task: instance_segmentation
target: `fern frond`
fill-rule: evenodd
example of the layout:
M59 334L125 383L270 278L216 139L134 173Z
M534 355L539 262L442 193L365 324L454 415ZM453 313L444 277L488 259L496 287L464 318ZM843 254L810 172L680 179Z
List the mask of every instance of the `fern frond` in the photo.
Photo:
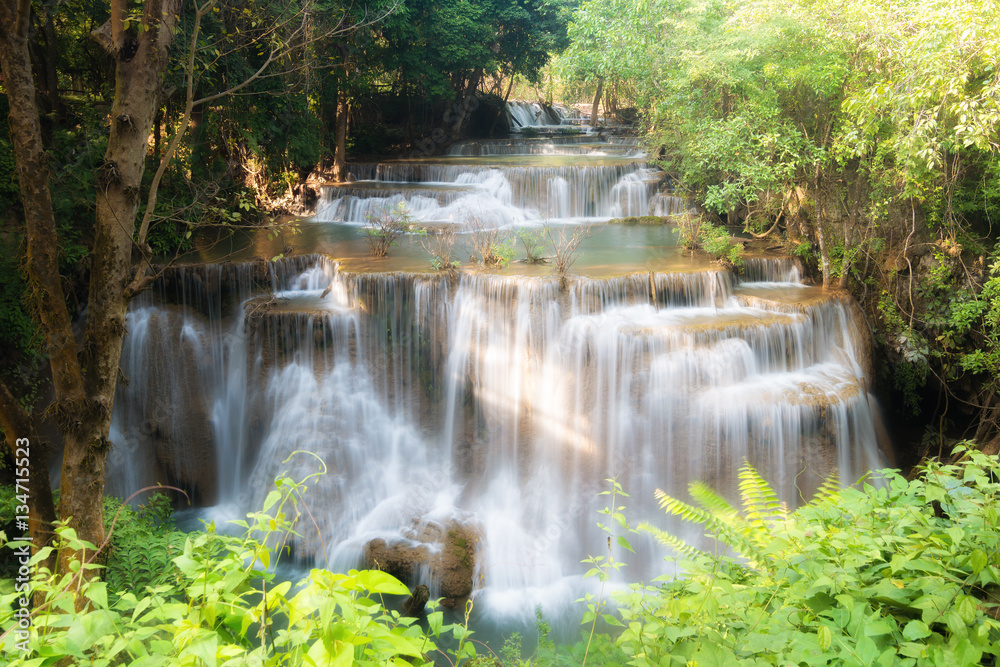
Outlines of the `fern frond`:
M675 498L658 489L655 493L660 505L668 514L677 516L686 521L704 524L707 530L717 536L719 540L733 549L741 556L754 563L764 564L768 559L760 552L762 545L760 537L756 536L756 529L752 526L740 515L734 511L729 514L717 514L706 509L696 507ZM764 529L764 538L768 534ZM715 500L709 501L716 504Z
M840 497L842 489L838 473L835 469L831 474L819 487L807 506L816 507L836 502Z
M749 462L745 461L739 472L739 487L745 515L748 522L753 523L766 523L787 518L787 510L782 508L782 504L777 494L770 485Z
M699 508L671 496L660 489L657 489L654 494L658 501L661 508L669 515L677 516L683 520L694 523L704 523L708 529L716 529L721 527L719 519L714 515L705 509Z
M705 483L698 481L694 481L689 484L689 492L692 498L704 508L713 514L720 517L737 516L738 512L729 502L716 491Z
M643 523L638 526L637 530L650 533L657 541L671 549L679 555L685 558L694 558L700 556L708 556L705 552L689 544L684 540L666 531L661 530L648 523Z

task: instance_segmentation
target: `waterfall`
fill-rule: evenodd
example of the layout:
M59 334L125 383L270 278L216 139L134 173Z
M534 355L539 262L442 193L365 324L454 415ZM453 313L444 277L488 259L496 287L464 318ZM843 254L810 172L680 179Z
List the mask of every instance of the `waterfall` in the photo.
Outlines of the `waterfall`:
M344 185L325 187L315 218L320 221L364 222L367 213L405 201L410 213L420 222L463 222L472 217L489 219L498 225L524 224L552 218L606 218L645 214L649 207L649 193L660 174L642 161L622 161L599 165L559 166L454 165L422 162L405 162L354 165L355 171L367 179Z
M646 215L659 196L654 194L664 173L648 161L633 140L613 143L586 136L549 136L542 138L520 138L463 142L450 146L448 156L354 163L350 167L356 181L324 185L314 218L320 222L344 222L362 224L372 213L403 204L418 223L462 223L474 219L492 226L536 225L547 220L575 221ZM512 102L511 109L524 115L534 108L528 103Z
M696 213L697 209L681 197L662 193L656 193L649 199L649 214L656 216L666 216L677 215L687 213Z
M795 284L794 262L750 259L742 282L723 269L683 273L641 272L606 278L576 278L564 290L555 279L463 273L455 281L441 274L346 274L326 259L315 256L271 263L168 270L151 295L132 308L122 365L131 382L120 388L115 410L116 437L137 431L135 420L150 411L150 395L176 407L170 418L156 417L143 446L115 446L110 461L116 490L163 480L196 490L214 517L234 517L259 507L279 472L301 480L325 466L325 474L310 480L305 500L314 518L291 543L296 560L344 569L362 566L372 552L387 560L421 553L420 564L403 573L449 600L457 600L455 565L441 560L465 543L472 554L464 580L478 587L476 607L492 618L530 619L539 603L554 618L586 589L579 561L603 548L604 536L594 525L604 479L614 475L630 494L631 519L665 522L652 497L657 487L681 496L691 480L703 480L733 497L736 470L746 458L794 505L834 470L847 482L880 465L860 329L848 299ZM639 538L628 576L646 579L659 573L663 552Z
M565 112L557 106L550 107L551 111L536 102L509 101L506 108L508 114L513 121L512 126L516 128L538 126L561 125Z
M178 486L191 493L202 515L222 521L259 509L278 474L309 482L303 498L312 517L288 543L296 562L340 570L377 565L454 607L474 594L476 613L492 621L530 623L539 604L550 619L568 622L573 601L592 590L579 561L604 550L606 536L595 525L609 476L627 490L629 520L667 523L652 496L657 487L683 497L690 481L702 480L736 501L736 472L745 458L794 506L833 472L848 483L881 466L866 328L851 299L801 284L798 264L789 258L747 257L741 276L678 253L676 235L667 227L604 225L586 243L577 274L560 281L546 265L515 265L498 274L466 269L449 274L382 271L348 272L322 254L275 260L166 268L151 290L131 304L121 364L126 379L116 394L108 472L108 492L123 496L157 481ZM462 224L475 217L484 227L533 228L553 219L564 229L618 216L685 212L687 203L657 191L662 174L640 154L635 137L604 141L557 135L458 145L451 156L352 164L357 181L325 185L317 216L302 227L336 232L312 245L355 264L358 228L372 212L403 202L417 222ZM664 572L662 548L639 536L625 572L611 584L650 580ZM675 523L670 530L697 541L701 531ZM536 114L528 105L512 102L511 113Z

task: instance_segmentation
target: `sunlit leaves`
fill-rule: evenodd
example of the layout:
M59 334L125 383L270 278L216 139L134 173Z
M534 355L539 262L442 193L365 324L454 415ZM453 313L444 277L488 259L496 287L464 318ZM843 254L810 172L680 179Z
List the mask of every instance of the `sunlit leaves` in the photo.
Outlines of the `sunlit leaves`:
M962 446L955 451L961 462L953 465L928 464L917 479L907 480L894 471L883 471L882 485L824 491L805 506L787 515L776 505L767 484L744 468L743 515L736 515L731 507L698 489L701 507L696 508L677 501L665 505L668 512L687 518L709 515L708 531L749 558L746 562L689 549L683 552L684 579L669 580L654 590L637 588L620 598L626 628L618 640L636 665L674 664L670 660L708 660L712 664L754 664L975 665L1000 653L1000 623L992 615L996 599L989 586L1000 573L1000 527L995 520L1000 502L1000 467L995 459ZM746 545L770 541L768 547L747 553Z

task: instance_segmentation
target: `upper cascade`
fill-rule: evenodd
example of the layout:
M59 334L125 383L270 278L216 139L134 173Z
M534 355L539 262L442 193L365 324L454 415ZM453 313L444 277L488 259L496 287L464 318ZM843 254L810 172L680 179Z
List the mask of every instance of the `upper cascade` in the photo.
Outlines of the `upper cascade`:
M517 130L526 127L558 126L580 117L575 109L558 104L546 105L536 102L516 101L512 100L507 103L506 108L507 113L512 122L513 129Z
M352 182L325 185L315 216L316 221L362 223L375 212L403 204L416 221L426 223L461 223L473 218L491 226L536 225L544 221L574 221L663 214L662 195L656 193L664 174L646 159L646 155L633 143L614 143L588 135L574 135L461 142L450 147L447 156L351 164Z

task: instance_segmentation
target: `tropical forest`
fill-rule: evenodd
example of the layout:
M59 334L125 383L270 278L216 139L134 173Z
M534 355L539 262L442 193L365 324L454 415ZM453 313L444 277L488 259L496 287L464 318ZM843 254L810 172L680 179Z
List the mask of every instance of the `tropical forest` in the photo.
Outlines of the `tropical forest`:
M0 315L0 664L16 666L258 667L424 665L440 667L997 666L1000 647L1000 7L991 0L93 0L0 0Z

